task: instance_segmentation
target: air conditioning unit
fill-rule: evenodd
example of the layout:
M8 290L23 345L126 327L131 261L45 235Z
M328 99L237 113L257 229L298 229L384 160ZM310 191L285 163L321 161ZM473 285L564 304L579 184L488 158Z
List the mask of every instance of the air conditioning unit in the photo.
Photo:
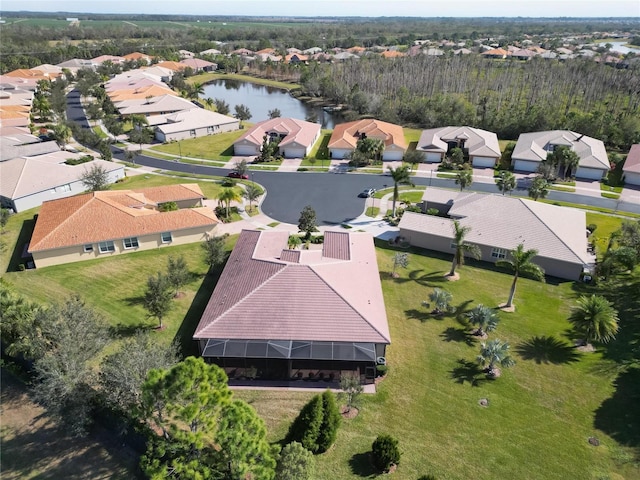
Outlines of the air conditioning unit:
M376 363L379 365L386 365L386 358L381 356L379 356L378 358L377 356Z

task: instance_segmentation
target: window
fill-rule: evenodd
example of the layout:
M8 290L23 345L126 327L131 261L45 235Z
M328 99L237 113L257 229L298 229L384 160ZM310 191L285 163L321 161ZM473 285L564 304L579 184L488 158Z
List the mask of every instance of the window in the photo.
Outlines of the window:
M171 232L165 232L161 233L161 239L162 243L171 243L172 241L172 236Z
M450 247L452 250L456 250L457 248L457 243L453 242L451 242Z
M196 136L196 131L197 130L193 129L191 130L190 131L190 135L194 137Z
M93 251L93 245L91 244L88 244L84 245L83 249L85 253L88 253Z
M129 237L131 238L127 238L123 239L123 245L125 249L128 249L137 248L139 245L137 237Z
M506 249L497 248L493 248L491 254L492 257L498 259L502 259L506 258L507 254L508 253Z
M58 187L56 187L55 191L58 192L67 192L71 191L71 188L69 184L65 184L67 185L62 185Z
M104 253L115 252L115 246L113 241L107 241L103 242L99 242L99 251L100 253Z

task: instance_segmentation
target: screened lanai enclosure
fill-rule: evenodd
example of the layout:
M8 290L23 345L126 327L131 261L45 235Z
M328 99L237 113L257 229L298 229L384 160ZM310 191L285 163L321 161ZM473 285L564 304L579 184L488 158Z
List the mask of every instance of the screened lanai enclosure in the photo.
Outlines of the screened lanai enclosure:
M339 381L342 373L349 372L358 372L363 383L373 382L376 372L376 365L385 362L384 345L377 346L373 343L276 340L251 340L207 339L202 350L202 355L205 359L223 367L230 378L250 378L270 380L314 380Z

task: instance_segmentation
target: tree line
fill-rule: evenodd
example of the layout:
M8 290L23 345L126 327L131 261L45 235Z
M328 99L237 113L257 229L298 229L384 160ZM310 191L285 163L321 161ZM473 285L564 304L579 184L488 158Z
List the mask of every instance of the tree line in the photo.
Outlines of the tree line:
M389 60L374 56L337 64L312 64L300 77L306 95L322 97L332 102L348 105L354 116L368 114L389 122L428 128L450 125L468 125L496 132L500 138L516 139L521 132L557 129L570 129L602 140L611 147L625 149L640 140L640 77L637 67L628 70L618 69L586 59L578 59L562 62L537 59L527 62L511 60L493 61L470 55L441 57L420 55L413 57Z

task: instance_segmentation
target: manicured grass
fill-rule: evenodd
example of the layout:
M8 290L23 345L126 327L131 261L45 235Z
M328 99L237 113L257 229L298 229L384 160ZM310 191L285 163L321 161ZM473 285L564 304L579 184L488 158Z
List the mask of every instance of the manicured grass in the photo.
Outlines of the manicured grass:
M404 135L406 143L409 149L414 150L421 135L423 130L421 129L403 128Z
M209 135L193 139L184 140L152 147L152 150L187 157L191 157L207 159L229 161L233 155L233 142L239 138L244 133L244 129L231 132L226 132L213 135Z
M604 183L600 183L600 190L603 192L615 193L619 194L622 192L623 188L622 186L611 186L607 185Z
M92 127L92 129L98 136L99 138L104 139L108 138L107 134L104 132L100 126L96 126Z
M414 479L426 473L449 479L637 478L638 470L632 461L638 450L621 446L622 442L638 447L640 438L634 427L640 419L631 399L620 398L613 383L619 373L608 350L600 347L596 353L580 353L571 346L572 335L567 336L569 308L578 294L589 287L571 282L543 283L520 279L515 313L499 313L501 324L490 337L509 341L517 364L495 381L487 381L475 362L480 342L472 336L462 314L480 302L492 307L506 300L512 276L484 265L463 267L459 282L446 282L443 277L450 265L450 257L431 252L410 250L409 267L396 279L390 278L393 251L382 242L377 254L393 343L386 352L391 371L379 386L377 395L364 396L358 418L343 421L335 448L317 458L317 478L336 479L374 476L367 459L373 439L382 432L398 437L403 455L394 479ZM310 396L288 392L235 392L250 401L267 422L270 439L280 440L297 411L292 405L300 405ZM420 303L436 285L452 292L457 313L435 320ZM624 393L639 394L637 385L628 382L639 378L634 368L625 374ZM597 437L602 445L595 449L586 441L591 436ZM621 309L621 320L626 323L634 318ZM490 400L487 409L477 405L481 397ZM626 402L627 410L615 412L616 406ZM631 284L639 286L640 278L635 276ZM617 426L628 422L620 433Z
M422 192L428 187L424 186L414 186L402 185L398 187L399 192L414 191L414 190ZM393 193L393 186L387 188L378 190L376 192L374 195L375 198L379 199L383 197L384 195Z
M620 194L615 193L601 192L601 196L604 198L613 199L619 199L620 195Z
M423 191L412 191L408 192L404 192L400 193L399 198L400 201L413 204L421 202L423 197L424 193Z
M323 129L321 132L321 136L312 149L308 157L315 157L321 164L323 160L329 160L329 154L328 145L330 138L332 134L332 130Z
M126 177L125 181L117 183L111 186L110 190L118 190L135 189L187 183L198 183L205 197L211 199L216 198L222 188L219 182L223 177L210 177L211 181L203 181L200 179L185 180L184 178L174 178L174 176L154 175L133 175L135 176Z
M584 205L561 201L544 199L539 199L538 201L555 205L564 206L586 210L596 212L607 214L614 214L631 218L640 218L640 214L632 213L634 212L616 211L607 208Z
M588 212L586 213L587 225L594 224L598 226L590 238L595 243L598 254L600 257L606 251L611 234L620 228L624 219L609 215Z
M575 188L571 187L560 186L556 185L551 185L547 188L550 190L560 191L565 192L575 192Z
M379 207L367 207L366 210L365 214L366 216L374 218L378 216L380 209Z
M218 80L236 80L248 82L289 90L299 89L301 85L254 77L249 75L226 73L223 74L219 73L203 73L188 78L186 81L191 84L196 83L204 84Z

